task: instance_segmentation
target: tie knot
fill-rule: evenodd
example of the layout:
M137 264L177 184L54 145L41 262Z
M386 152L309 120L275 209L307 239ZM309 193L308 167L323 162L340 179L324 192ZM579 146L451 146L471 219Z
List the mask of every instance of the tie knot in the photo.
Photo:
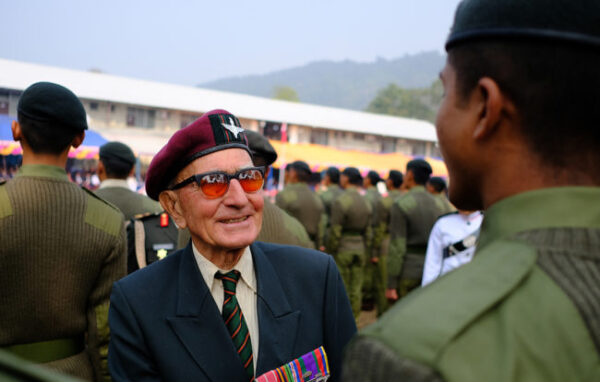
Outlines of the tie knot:
M225 290L229 290L233 292L235 292L235 288L237 283L239 280L240 276L240 272L236 270L233 270L229 272L224 274L216 271L215 278L220 279L222 280L224 287Z

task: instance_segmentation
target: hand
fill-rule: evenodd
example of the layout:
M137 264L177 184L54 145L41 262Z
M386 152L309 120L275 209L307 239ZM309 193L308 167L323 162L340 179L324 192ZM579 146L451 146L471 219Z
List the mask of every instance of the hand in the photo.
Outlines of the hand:
M379 262L379 257L373 257L370 259L371 263L376 264Z
M385 292L385 296L388 300L395 301L399 299L397 292L395 288L387 288Z

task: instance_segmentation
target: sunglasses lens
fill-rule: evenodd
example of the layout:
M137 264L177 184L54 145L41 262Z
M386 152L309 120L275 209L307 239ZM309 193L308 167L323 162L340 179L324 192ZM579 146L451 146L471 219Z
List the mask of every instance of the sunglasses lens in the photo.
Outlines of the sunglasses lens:
M263 175L259 170L255 169L251 169L240 173L239 180L240 183L245 192L255 192L261 189L263 185L264 180Z
M200 183L200 187L202 191L206 196L211 197L218 197L223 195L227 191L228 185L228 181L227 177L222 174L210 174L201 178Z

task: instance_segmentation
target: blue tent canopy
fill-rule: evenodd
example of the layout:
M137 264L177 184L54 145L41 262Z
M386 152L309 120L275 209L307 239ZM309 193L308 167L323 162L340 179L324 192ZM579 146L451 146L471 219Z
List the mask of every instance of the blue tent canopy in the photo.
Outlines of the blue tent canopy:
M12 121L16 119L12 117L7 115L0 115L0 141L11 141L13 140L11 128ZM94 131L87 129L83 145L86 146L98 147L108 142L108 140L103 137L98 133Z

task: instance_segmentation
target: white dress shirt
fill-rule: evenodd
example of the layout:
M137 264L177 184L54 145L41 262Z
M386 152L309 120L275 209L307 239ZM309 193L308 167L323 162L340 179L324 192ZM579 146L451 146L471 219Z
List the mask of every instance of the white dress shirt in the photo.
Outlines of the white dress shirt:
M422 286L429 284L438 277L471 261L475 250L475 246L469 248L445 259L443 257L443 249L463 239L479 230L484 215L478 211L468 215L457 213L447 215L438 219L434 225L430 234L427 249L422 280Z
M215 278L215 273L220 272L224 274L232 270L236 270L240 272L241 276L236 286L236 297L241 309L249 331L252 348L254 370L256 374L256 368L258 361L259 333L258 326L257 301L257 283L253 263L252 255L249 247L246 247L240 259L233 269L225 270L219 268L207 259L192 245L193 252L198 266L202 276L220 312L222 313L224 298L224 290L222 280Z

